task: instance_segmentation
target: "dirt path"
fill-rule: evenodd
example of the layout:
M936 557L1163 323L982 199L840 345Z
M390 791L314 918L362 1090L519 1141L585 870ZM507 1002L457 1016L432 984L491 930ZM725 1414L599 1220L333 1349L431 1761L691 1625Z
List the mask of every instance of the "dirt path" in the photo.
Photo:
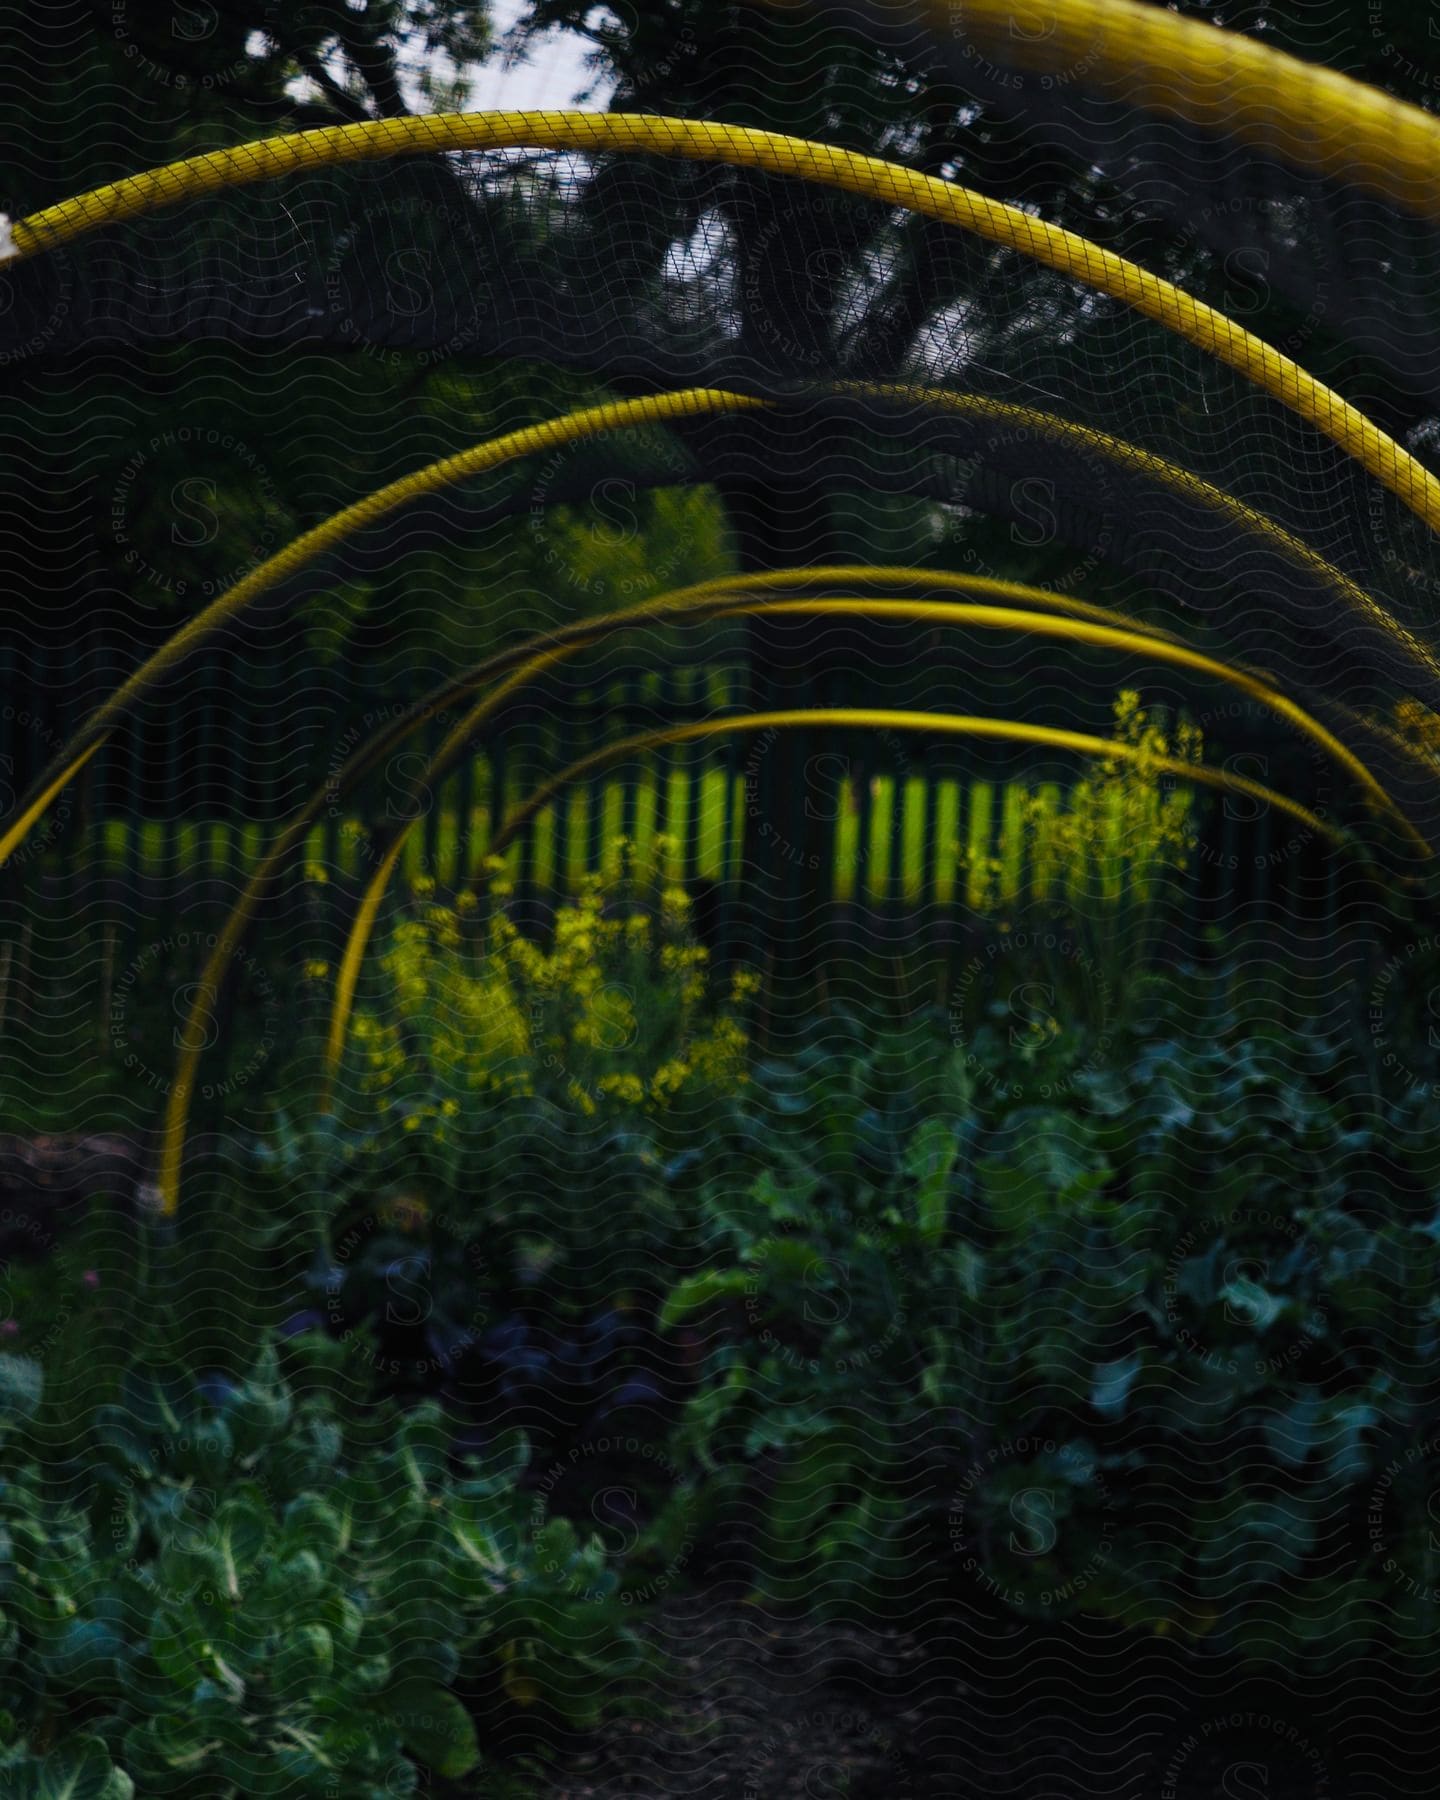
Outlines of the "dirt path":
M666 1690L656 1697L664 1718L619 1726L543 1793L545 1800L619 1800L619 1796L685 1797L689 1800L830 1800L905 1800L942 1791L925 1780L926 1740L934 1736L933 1708L914 1701L922 1650L899 1633L818 1626L777 1618L731 1594L713 1591L677 1600L659 1614L654 1636L675 1670Z

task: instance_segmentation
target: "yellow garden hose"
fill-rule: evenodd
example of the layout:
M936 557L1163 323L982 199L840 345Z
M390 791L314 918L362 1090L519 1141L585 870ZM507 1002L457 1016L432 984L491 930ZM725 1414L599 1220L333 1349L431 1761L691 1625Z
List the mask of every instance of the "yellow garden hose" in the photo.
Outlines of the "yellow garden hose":
M919 623L1023 631L1100 648L1142 652L1156 661L1208 675L1240 689L1286 720L1323 749L1361 785L1371 802L1394 819L1424 856L1433 855L1430 845L1408 821L1367 767L1327 729L1288 698L1230 666L1172 642L1075 619L1045 617L1008 608L936 602L821 598L760 603L723 600L681 606L653 603L604 619L581 622L564 633L564 647L551 640L543 654L528 662L497 691L488 696L452 729L413 785L416 791L439 782L481 729L516 689L583 647L639 625L663 625L677 620L791 616L895 618ZM343 1056L354 997L368 944L389 880L418 818L407 816L368 882L342 954L327 1040L322 1110L327 1110Z
M78 727L37 779L12 825L0 837L0 865L13 854L51 800L136 700L167 675L191 651L273 587L351 535L411 501L518 458L572 443L608 430L726 412L771 410L771 403L721 390L700 388L592 406L488 440L386 485L301 535L215 599L165 643ZM1385 632L1431 680L1433 698L1440 694L1440 664L1429 650L1366 591L1292 533L1212 484L1140 447L1038 409L935 388L905 384L846 383L826 391L936 407L1018 430L1032 431L1134 469L1184 497L1210 507L1245 531L1261 536L1284 557L1332 588L1339 598Z
M1335 70L1297 58L1250 36L1137 0L925 0L936 30L973 47L1000 67L1031 71L1075 87L1100 88L1131 106L1207 128L1320 175L1361 184L1409 210L1440 220L1440 123L1433 115ZM1372 38L1384 41L1384 14L1373 4L1368 11ZM808 0L768 0L778 10L809 11Z
M524 148L596 153L647 154L721 162L833 187L966 229L1125 304L1232 368L1327 436L1433 529L1440 530L1440 480L1351 404L1241 325L1168 281L1075 233L972 190L860 152L739 125L638 114L592 114L567 111L504 111L386 118L278 136L177 161L76 196L20 220L12 227L13 257L29 257L96 229L215 191L337 164L415 154ZM1246 44L1243 38L1225 37L1226 47Z

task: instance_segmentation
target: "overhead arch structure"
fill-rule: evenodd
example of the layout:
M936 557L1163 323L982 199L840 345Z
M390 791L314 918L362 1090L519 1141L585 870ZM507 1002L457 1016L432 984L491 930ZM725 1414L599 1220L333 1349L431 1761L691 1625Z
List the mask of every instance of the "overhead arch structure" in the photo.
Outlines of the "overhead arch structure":
M603 748L575 762L528 795L506 821L491 847L499 856L563 788L628 757L682 743L772 729L833 728L926 733L1029 744L1099 758L1140 761L1143 753L1128 745L1082 733L1018 721L942 713L824 708L731 716L639 734ZM182 1031L182 1049L166 1110L156 1181L164 1215L178 1212L185 1140L199 1048L199 1016L194 1010ZM1147 769L1270 805L1337 849L1346 848L1346 835L1299 803L1274 790L1231 771L1170 758L1143 757ZM228 961L240 939L228 945ZM221 937L207 970L214 964Z
M1139 216L1165 220L1176 241L1201 244L1235 269L1263 270L1265 286L1327 338L1378 369L1411 400L1440 404L1440 371L1433 354L1434 319L1429 304L1440 268L1440 124L1435 115L1339 70L1279 49L1272 38L1184 14L1154 0L800 0L771 0L753 10L804 25L826 21L892 50L927 80L948 81L990 121L1018 127L1030 144L1096 176L1125 195ZM1379 4L1366 15L1371 46L1392 49L1397 73L1407 58L1399 45L1387 46L1391 25L1412 21L1411 42L1423 62L1424 9ZM1252 15L1257 33L1272 23L1297 24L1319 46L1327 37L1321 17L1277 21ZM1292 234L1298 216L1317 238L1309 253Z
M1320 299L1326 333L1376 361L1402 391L1434 401L1440 389L1426 330L1417 330L1440 257L1440 157L1435 116L1333 69L1279 50L1268 35L1251 35L1137 0L970 0L771 0L749 8L757 23L834 21L905 58L926 75L945 76L992 117L1020 121L1033 141L1118 183L1186 240L1205 242L1215 254L1263 258L1266 284L1309 318ZM45 334L59 355L90 345L98 334L124 344L222 339L255 347L300 341L345 350L355 317L318 315L296 270L253 264L218 308L201 269L177 282L172 243L164 283L127 256L106 259L103 306L82 277L62 323L44 317ZM559 309L537 335L525 306L500 318L491 295L483 323L464 313L395 325L380 279L359 340L383 326L385 348L444 349L462 329L478 355L557 354L556 330L591 340L599 328L582 301ZM1311 259L1266 224L1281 193L1315 220L1324 238L1323 299ZM636 367L673 385L739 377L716 363L670 363L652 334L644 333ZM1379 45L1399 3L1370 20ZM617 374L624 357L610 334L606 365ZM24 303L5 323L20 327Z
M510 815L492 845L492 854L501 855L529 823L562 789L630 756L671 745L756 731L822 727L905 731L1024 743L1070 751L1081 755L1143 763L1151 771L1266 802L1340 849L1346 845L1346 835L1298 802L1234 772L1174 758L1153 756L1131 745L1065 729L989 717L880 709L839 709L819 708L729 716L636 734L578 759L533 791Z
M1232 369L1310 424L1398 498L1432 530L1440 531L1440 480L1347 400L1225 314L1151 272L1082 236L998 200L881 158L755 128L651 115L538 111L426 115L369 121L273 137L168 164L58 203L13 224L8 259L36 256L100 228L214 192L336 164L409 155L481 150L548 149L586 153L647 154L726 163L836 188L969 230L1134 309Z
M720 414L769 411L773 401L720 389L698 388L587 407L477 444L384 486L308 530L235 583L174 634L83 722L47 765L20 804L15 819L0 838L0 865L13 856L45 811L129 710L207 639L321 555L408 504L519 459L611 431ZM1209 510L1241 532L1258 539L1329 590L1356 619L1379 629L1404 658L1428 703L1440 710L1440 663L1431 650L1361 586L1268 516L1153 452L1059 416L1014 403L912 384L835 383L832 391L931 406L1026 429L1108 459Z
M501 653L459 677L403 722L387 724L378 749L364 748L346 771L317 791L277 837L218 936L196 994L216 993L273 875L303 839L322 807L377 759L440 712L458 694L500 681L449 733L412 785L413 793L441 780L518 691L578 651L623 632L681 622L757 616L855 616L1028 633L1129 653L1225 683L1250 696L1314 743L1356 782L1373 806L1392 820L1426 858L1433 852L1367 767L1315 718L1257 678L1104 608L1068 596L989 578L879 567L836 567L707 582L622 612L580 621ZM365 888L341 960L327 1044L325 1105L340 1063L362 961L386 889L414 825L409 818L381 851ZM166 1115L159 1184L167 1209L177 1205L190 1098L204 1042L204 998L196 998L187 1024ZM929 600L817 597L778 601L754 596L827 581L991 595L1012 605L967 605ZM975 729L969 736L999 736L1097 754L1113 741L1042 727L1037 738L1019 726L1009 732ZM1289 800L1279 809L1310 823L1315 816ZM1224 787L1227 772L1211 770L1197 781ZM1325 824L1320 833L1333 843L1344 844L1344 835ZM1232 790L1254 794L1253 785Z
M182 1050L167 1112L166 1142L176 1146L166 1165L172 1170L172 1192L178 1192L179 1167L194 1080L205 1041L200 992L218 992L273 879L300 847L324 808L345 795L386 756L441 713L451 702L487 682L522 671L485 703L482 717L470 716L469 738L499 712L510 695L541 671L534 665L560 659L575 634L600 635L607 628L604 619L579 622L569 630L520 644L459 675L410 712L390 720L352 753L343 767L319 785L275 837L253 869L213 944L182 1037ZM706 617L702 603L708 600L718 607L738 605L740 596L817 583L924 587L934 591L986 593L1011 603L1032 605L1042 619L1048 612L1089 619L1164 643L1178 643L1174 635L1086 602L1013 583L927 570L844 565L713 580L667 596L678 612Z
M220 190L341 164L411 155L528 149L685 158L751 169L839 190L961 228L1132 309L1241 376L1329 441L1433 531L1440 530L1440 480L1358 409L1279 350L1185 290L1079 235L972 190L875 157L752 128L644 115L522 112L388 119L278 137L186 159L94 190L19 221L0 245L0 259L31 259L89 232ZM324 551L409 501L514 459L625 425L766 409L768 401L716 387L598 405L474 446L375 492L295 540L195 617L105 702L46 770L0 843L2 863L128 709L213 632ZM1193 35L1179 39L1154 22L1169 15L1122 0L1038 0L1032 10L1049 37L1079 32L1089 51L1102 42L1102 66L1142 72L1148 93L1180 64L1178 114L1201 126L1230 107L1273 138L1306 118L1289 72L1250 55L1269 48L1232 36L1230 69ZM1368 768L1312 715L1260 680L1158 634L1052 605L1050 614L928 601L859 601L838 597L724 604L714 596L707 616L754 616L786 610L896 612L994 629L1021 629L1144 654L1240 686L1342 761L1372 802L1395 817L1400 810ZM566 784L634 753L753 730L827 726L1001 739L1124 759L1129 747L1074 731L1011 720L873 709L762 712L647 732L598 750L551 778L506 819L495 848L503 847ZM1384 193L1413 205L1438 167L1436 126L1423 115L1393 120L1369 91L1338 77L1318 89L1324 130L1293 140L1301 162L1333 177L1360 180L1372 157ZM1431 700L1440 694L1440 665L1432 649L1340 570L1252 508L1147 451L1038 413L1046 428L1217 509L1325 582L1401 650ZM1344 836L1299 803L1225 770L1150 757L1155 770L1260 799L1335 843ZM472 735L515 688L570 651L531 641L508 679L461 723ZM174 1205L194 1063L172 1091L161 1183L168 1208ZM851 384L850 390L978 407L987 402L938 390ZM244 927L243 899L216 947L231 955ZM275 852L301 841L308 820L297 815L277 838ZM981 0L970 16L998 31L1001 8ZM1129 52L1105 35L1116 22L1137 34ZM1238 100L1228 85L1238 69L1255 92ZM470 739L452 735L440 753L459 756ZM1424 838L1399 814L1414 843L1428 856ZM1032 15L1003 10L1013 49L1015 17Z
M1103 649L1139 653L1155 663L1206 676L1245 693L1319 747L1359 785L1370 803L1397 825L1423 857L1433 856L1432 847L1407 819L1370 770L1322 724L1282 694L1229 665L1190 649L1168 635L1162 638L1084 616L1101 610L1080 605L1081 616L1048 617L1006 606L826 597L778 601L739 599L721 594L662 600L604 618L584 621L548 637L546 647L456 725L411 786L411 799L445 777L510 695L581 649L636 627L694 620L745 617L863 617L1021 633ZM402 802L402 819L368 883L342 957L327 1044L327 1081L333 1084L343 1053L349 1016L366 946L388 882L420 815ZM927 585L982 593L1007 585L960 576ZM1068 612L1072 597L1031 590L1015 595ZM865 572L880 580L883 569Z

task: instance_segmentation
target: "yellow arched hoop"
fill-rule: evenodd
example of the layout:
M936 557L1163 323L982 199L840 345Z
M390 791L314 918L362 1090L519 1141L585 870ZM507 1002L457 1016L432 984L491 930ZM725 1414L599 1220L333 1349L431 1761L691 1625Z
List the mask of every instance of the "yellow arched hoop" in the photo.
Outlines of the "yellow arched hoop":
M922 601L859 600L830 598L757 603L727 599L672 601L668 598L604 618L581 622L551 638L544 649L454 727L413 784L418 792L439 782L515 691L579 649L640 625L658 626L679 620L788 616L893 618L928 624L1020 631L1101 648L1141 652L1160 663L1197 672L1236 687L1285 720L1319 746L1355 779L1378 809L1388 814L1426 858L1434 853L1426 840L1407 820L1371 771L1320 723L1284 695L1231 666L1176 643L1077 618L1049 618L1011 608ZM341 958L326 1047L326 1081L321 1107L327 1107L343 1054L353 1000L369 938L391 876L417 819L407 815L367 884ZM986 586L958 579L954 586Z
M1440 480L1352 405L1279 351L1195 296L1082 236L978 192L860 152L744 126L648 115L538 111L446 114L382 119L279 136L174 162L76 196L21 220L12 229L15 257L32 256L98 228L212 192L320 167L413 154L521 148L669 156L723 162L829 186L961 227L1120 301L1229 366L1326 435L1434 530L1440 530Z
M1440 121L1426 112L1331 68L1302 60L1252 37L1136 0L926 0L937 31L974 49L999 66L1056 77L1068 86L1092 86L1122 99L1126 105L1222 132L1247 146L1325 176L1365 186L1408 210L1440 220ZM808 13L810 0L766 0L773 9Z
M453 728L427 765L416 785L436 783L516 690L579 649L624 630L688 620L742 616L851 616L903 618L921 623L969 625L984 629L1031 630L1042 636L1150 655L1154 660L1219 679L1246 692L1317 743L1357 780L1374 804L1391 815L1427 857L1431 849L1362 762L1303 709L1252 676L1175 642L1085 617L1054 617L1007 607L968 606L942 602L820 598L783 601L738 600L717 581L599 619L581 621L549 637L538 654L534 641L503 654L462 680L469 686L514 668L515 672ZM414 821L401 825L367 884L341 960L326 1052L325 1106L341 1058L360 967L387 886ZM179 1157L203 1035L187 1029L166 1118L165 1142L175 1147L162 1174L162 1193L178 1191ZM1033 599L1061 613L1073 606L1083 615L1104 611L1064 596L983 578L948 575L939 581L919 570L904 572L916 580L961 591L1002 592L1006 598ZM217 986L239 941L227 922L202 984L209 992ZM758 578L745 586L762 589L818 580L823 571L811 570ZM442 698L415 716L417 722L439 710ZM879 579L884 569L856 570L858 577ZM248 908L239 923L241 931L252 913Z
M164 679L190 652L264 594L346 538L410 502L529 454L560 447L609 430L735 411L768 411L772 403L720 390L692 389L590 407L480 443L384 486L300 536L221 595L164 644L85 720L41 773L11 826L0 837L0 865L13 854L53 797L75 774L82 760L144 693ZM1338 597L1384 631L1428 678L1433 692L1440 696L1440 661L1365 590L1274 521L1191 473L1133 444L1037 409L910 384L853 383L826 390L947 409L961 415L1029 429L1122 464L1219 513L1245 531L1260 536L1287 559L1330 587Z
M930 732L1027 743L1094 756L1144 763L1157 774L1170 774L1206 786L1267 802L1341 849L1348 844L1345 835L1290 798L1233 772L1169 758L1155 758L1130 745L1062 729L976 717L870 709L818 709L734 716L640 734L580 758L531 793L506 821L490 847L499 856L517 835L564 787L628 756L674 744L750 731L808 726ZM157 1182L165 1214L173 1216L177 1209L191 1091L201 1048L191 1021L186 1027L180 1072L172 1085L162 1135ZM226 956L213 952L206 972L222 971L239 942L239 930L230 937ZM392 848L386 874L399 854Z
M529 454L559 447L607 430L701 414L751 409L764 403L719 390L691 389L675 395L649 396L580 409L557 419L506 434L439 461L383 487L306 532L233 585L171 637L83 722L40 776L36 786L48 788L48 795L23 807L17 820L0 838L0 864L13 853L52 796L74 772L77 757L115 727L132 703L170 673L183 658L267 591L346 538L411 501Z
M492 657L448 683L406 716L387 722L370 743L358 747L342 769L319 786L281 830L252 871L208 955L184 1029L162 1130L160 1186L169 1211L178 1203L178 1181L194 1080L206 1037L204 996L218 990L274 876L301 844L327 804L332 804L393 748L444 710L454 698L517 670L516 678L489 699L496 711L512 691L536 676L534 639ZM665 597L682 611L687 602L822 583L921 585L948 591L987 593L1014 603L1029 603L1045 613L1066 612L1174 643L1174 635L1136 622L1120 613L1054 593L996 579L916 569L839 565L702 582ZM580 621L546 638L552 648L604 620ZM366 889L377 908L384 889L383 882ZM472 714L467 736L479 727Z
M197 996L217 991L273 877L299 847L327 804L333 804L387 753L442 712L456 698L535 661L535 642L530 640L490 658L446 684L406 715L387 722L370 742L359 747L341 770L317 787L277 835L254 868L210 952L197 987ZM706 598L730 601L744 594L811 585L921 586L944 591L986 593L1010 602L1108 624L1133 634L1175 644L1175 635L1092 603L994 578L888 566L832 565L704 581L663 597L678 609ZM177 1121L182 1141L190 1095L205 1035L203 999L197 998L182 1036L182 1054L172 1088L166 1131L168 1139ZM546 635L551 648L605 622L598 617ZM526 670L496 701L534 677L534 670Z
M1343 833L1285 795L1223 769L1150 755L1133 745L1058 728L973 716L905 712L881 709L802 709L725 717L638 734L580 758L532 792L509 817L491 845L491 856L500 856L525 826L565 787L628 757L670 745L755 731L810 727L921 732L1025 743L1142 764L1153 771L1266 802L1341 849L1349 844Z

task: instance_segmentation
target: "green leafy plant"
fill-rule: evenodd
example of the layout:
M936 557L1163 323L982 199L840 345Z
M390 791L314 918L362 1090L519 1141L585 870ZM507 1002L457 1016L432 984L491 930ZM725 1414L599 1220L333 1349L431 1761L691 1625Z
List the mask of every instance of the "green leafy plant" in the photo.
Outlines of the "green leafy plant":
M753 1536L757 1585L768 1598L861 1613L944 1569L1006 1612L1087 1615L1264 1657L1281 1634L1295 1655L1334 1660L1387 1642L1422 1644L1436 1626L1424 1510L1435 1459L1396 1460L1392 1444L1433 1405L1432 1382L1401 1381L1396 1371L1426 1369L1437 1345L1435 1238L1411 1195L1440 1146L1440 1118L1426 1088L1378 1102L1343 1041L1210 1013L1204 1034L1180 1005L1156 1036L1119 1031L1105 1063L1083 1067L1049 1104L1010 1098L1025 1087L998 1038L987 1080L938 1019L887 1040L819 1033L793 1063L761 1065L747 1100L749 1185L723 1166L708 1189L712 1243L729 1251L673 1285L660 1322L708 1345L707 1379L678 1428L677 1452L746 1487L745 1517L768 1495Z
M269 1347L246 1380L197 1382L178 1371L129 1370L119 1402L99 1409L69 1471L40 1466L24 1455L24 1422L40 1404L39 1365L8 1356L0 1373L0 1407L11 1431L0 1495L0 1692L0 1760L8 1793L191 1796L336 1795L375 1800L417 1791L423 1771L451 1781L472 1775L481 1760L475 1725L459 1690L547 1708L575 1726L596 1722L607 1677L637 1666L637 1652L597 1541L581 1542L563 1519L534 1534L515 1486L526 1448L514 1442L456 1473L440 1411L347 1407L316 1346L292 1388Z
M335 1244L379 1203L389 1225L402 1216L417 1234L463 1260L467 1245L483 1241L486 1279L505 1291L547 1284L570 1308L593 1309L685 1261L699 1220L684 1202L688 1174L716 1112L747 1084L750 1049L742 1012L757 983L741 970L720 990L693 929L690 897L664 874L667 845L660 839L646 865L626 852L608 877L588 879L575 903L560 908L547 944L522 933L507 913L508 885L497 877L497 909L472 943L473 907L442 905L424 881L381 951L377 991L357 1014L344 1113L296 1129L282 1116L264 1151L269 1166ZM281 1206L274 1214L276 1234L294 1230L294 1215ZM315 1220L316 1195L331 1218Z

